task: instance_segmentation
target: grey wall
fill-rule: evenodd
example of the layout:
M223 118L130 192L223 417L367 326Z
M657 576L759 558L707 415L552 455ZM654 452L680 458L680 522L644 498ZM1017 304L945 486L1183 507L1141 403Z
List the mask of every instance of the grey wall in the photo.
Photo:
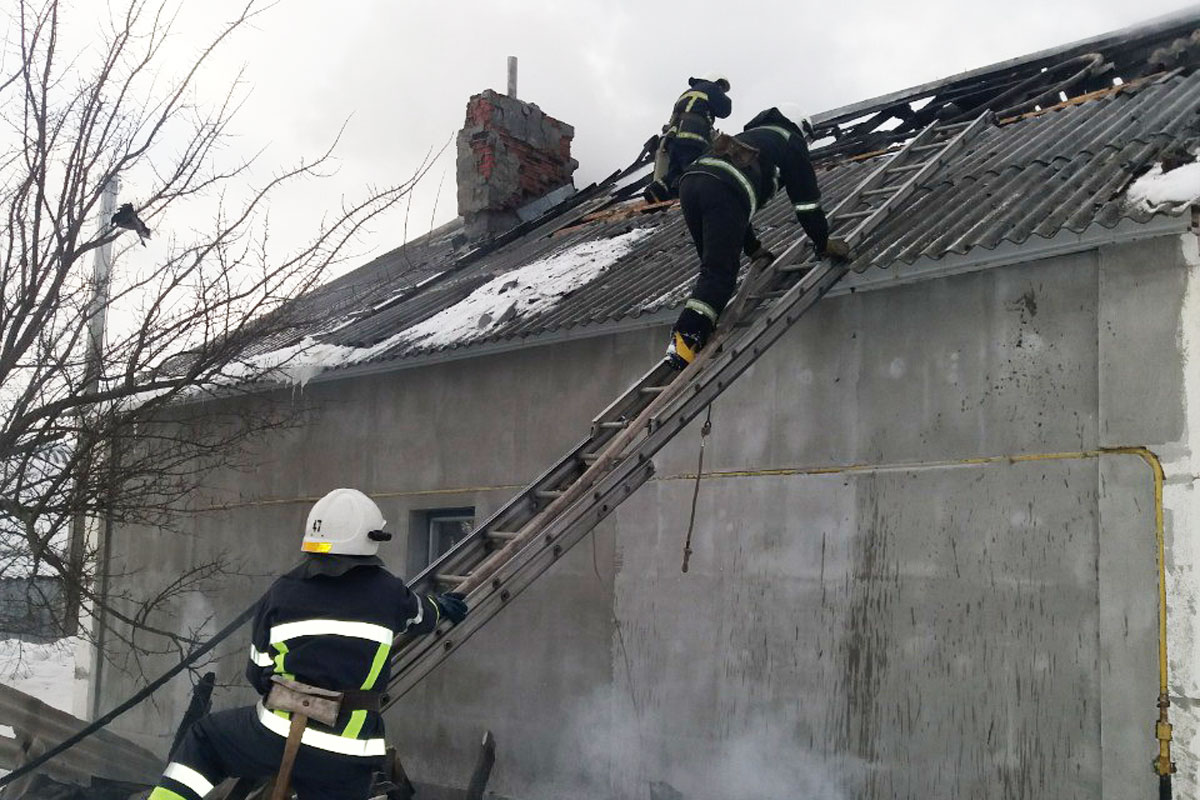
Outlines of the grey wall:
M495 731L499 745L492 790L524 798L668 796L668 784L687 798L813 796L829 797L1120 798L1150 795L1156 686L1153 503L1149 470L1134 456L1096 456L1098 446L1172 443L1181 437L1183 360L1177 338L1185 275L1177 239L1164 239L825 300L715 404L699 506L691 571L679 569L699 435L694 424L657 458L658 477L391 712L388 730L416 779L464 786L484 727ZM269 575L291 564L309 500L338 485L354 485L376 496L399 535L387 558L404 565L403 529L413 510L474 505L483 517L582 435L592 415L659 355L665 333L657 330L567 343L344 381L311 384L294 399L318 411L312 424L272 442L254 475L227 476L210 494L235 507L199 516L185 541L129 529L114 543L120 565L163 576L206 553L230 553L247 574L177 609L160 623L198 626L207 614L221 621L250 603ZM159 748L181 710L187 686L174 686L158 705L125 718L122 731ZM102 680L102 707L115 704L137 683L110 665ZM245 656L242 640L219 662L223 679L235 684ZM1045 459L978 463L980 457L1057 453ZM245 701L245 690L229 690L221 702ZM1153 399L1129 387L1155 385Z

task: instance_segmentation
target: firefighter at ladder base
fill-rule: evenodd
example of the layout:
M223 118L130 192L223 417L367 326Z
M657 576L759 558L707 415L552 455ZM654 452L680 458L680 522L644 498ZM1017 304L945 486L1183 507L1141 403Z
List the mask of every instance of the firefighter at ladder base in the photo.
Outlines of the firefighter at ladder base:
M679 96L674 105L670 119L663 129L655 155L655 167L653 179L643 192L643 197L649 202L662 202L677 196L679 181L685 169L709 147L715 118L727 118L733 109L727 94L731 88L728 79L718 73L711 73L700 78L688 78L689 89Z
M343 488L329 493L315 504L309 515L301 549L307 554L304 564L278 578L259 602L254 620L247 677L263 698L258 704L214 713L196 721L182 740L149 800L199 800L226 777L267 778L278 771L291 724L289 712L270 709L273 686L282 679L343 693L335 724L325 725L311 720L302 733L291 779L299 798L339 798L365 800L385 754L384 729L380 712L383 689L388 685L390 649L397 634L431 633L444 618L457 625L468 613L462 596L452 593L421 598L409 591L404 582L387 571L377 555L378 543L391 539L378 506L362 492Z
M665 360L678 370L690 363L710 337L725 306L734 294L741 251L753 260L774 258L760 243L750 221L756 211L768 202L780 185L785 187L799 221L819 257L845 261L850 252L844 240L829 237L829 224L820 204L820 193L801 128L773 107L756 115L736 137L717 136L712 148L686 170L680 182L680 201L683 215L700 257L700 272L691 294L673 329Z

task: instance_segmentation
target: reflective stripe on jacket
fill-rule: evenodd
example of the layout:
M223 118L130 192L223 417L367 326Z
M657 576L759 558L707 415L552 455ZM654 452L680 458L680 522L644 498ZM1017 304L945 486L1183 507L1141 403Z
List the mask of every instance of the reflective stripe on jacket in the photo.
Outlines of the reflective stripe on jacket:
M432 600L414 595L401 580L387 571L378 559L318 555L276 580L259 603L253 626L246 676L262 697L269 693L272 674L335 691L377 691L385 689L390 675L389 659L394 638L403 633L426 633L436 626L439 617ZM310 721L304 742L326 741L321 735L364 741L382 737L383 728L379 713L360 709L342 711L334 727ZM286 730L290 714L266 711L269 720L259 719L270 728L278 720ZM361 745L345 745L357 754ZM333 752L350 752L325 747Z

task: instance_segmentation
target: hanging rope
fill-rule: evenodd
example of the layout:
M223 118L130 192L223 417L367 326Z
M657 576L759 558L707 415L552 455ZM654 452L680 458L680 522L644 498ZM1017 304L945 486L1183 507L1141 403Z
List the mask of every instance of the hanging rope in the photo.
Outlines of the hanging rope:
M700 445L688 526L686 535L681 572L688 573L689 563L692 552L691 544L695 521L698 498L703 469L705 446L712 429L711 419L712 415L712 404L707 407L706 417L701 429Z

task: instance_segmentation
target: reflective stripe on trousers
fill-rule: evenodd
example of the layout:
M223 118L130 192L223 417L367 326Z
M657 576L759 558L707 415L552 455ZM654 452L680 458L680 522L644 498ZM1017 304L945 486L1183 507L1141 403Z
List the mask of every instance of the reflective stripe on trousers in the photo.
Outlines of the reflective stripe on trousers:
M385 740L381 738L369 739L355 739L306 728L302 735L302 744L313 748L343 755L363 757L384 755L386 750ZM256 706L259 722L274 734L287 738L290 728L290 721L276 715L266 709L261 700Z

